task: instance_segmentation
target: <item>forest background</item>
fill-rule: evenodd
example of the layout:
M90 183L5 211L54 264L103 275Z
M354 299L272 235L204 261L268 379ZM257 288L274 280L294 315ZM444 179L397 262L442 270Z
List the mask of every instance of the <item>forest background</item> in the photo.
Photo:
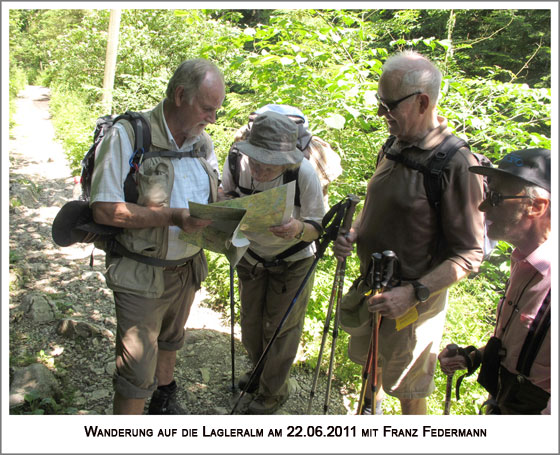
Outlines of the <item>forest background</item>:
M222 166L234 134L256 108L269 103L287 104L299 107L308 118L312 132L330 143L340 156L344 172L328 189L331 206L352 193L364 199L367 182L374 172L376 154L388 135L383 119L378 117L375 95L382 64L390 54L405 49L415 49L433 60L444 73L439 113L448 119L455 133L469 142L473 151L483 154L495 162L512 150L531 147L551 148L551 13L550 9L302 9L282 10L260 9L214 10L122 9L113 102L110 109L101 102L110 10L100 9L11 9L9 13L10 38L9 47L10 111L16 94L27 84L50 86L53 122L74 173L79 176L81 159L90 146L96 118L110 112L115 113L152 107L164 96L166 85L175 68L185 59L203 56L215 62L225 73L227 94L216 124L208 127ZM442 347L450 342L481 347L491 334L496 306L508 276L510 245L501 241L478 273L452 287ZM329 248L318 266L313 294L308 309L297 367L315 369L336 263ZM215 310L229 312L228 263L224 256L208 253L210 274L205 283ZM338 338L335 360L335 379L353 394L360 388L360 368L346 358L347 336L343 331ZM476 414L486 395L473 376L467 378L457 414ZM436 376L437 391L429 398L429 413L440 414L445 389L445 378L438 368ZM344 286L347 290L359 270L355 255L348 262ZM386 412L399 413L398 401L389 399L385 404Z

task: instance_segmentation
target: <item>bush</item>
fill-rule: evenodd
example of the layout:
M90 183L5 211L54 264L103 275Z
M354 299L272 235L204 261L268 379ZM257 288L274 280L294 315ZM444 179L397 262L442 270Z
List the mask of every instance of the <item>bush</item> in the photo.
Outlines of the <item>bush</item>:
M9 129L11 130L15 125L14 115L16 110L15 100L20 91L24 89L27 83L27 79L24 70L15 64L10 61L9 88Z
M85 154L90 147L93 141L93 134L96 119L101 115L100 111L92 108L85 99L83 93L74 91L70 91L64 88L54 86L51 91L50 109L53 115L53 123L55 130L56 137L62 144L74 175L79 175L81 170L80 163Z

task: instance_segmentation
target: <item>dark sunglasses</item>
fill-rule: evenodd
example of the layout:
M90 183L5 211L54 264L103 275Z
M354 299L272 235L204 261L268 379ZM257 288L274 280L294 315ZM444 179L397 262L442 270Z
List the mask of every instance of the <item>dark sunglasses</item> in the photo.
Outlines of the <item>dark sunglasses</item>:
M397 108L398 105L403 101L411 97L422 93L422 92L418 90L398 100L394 101L385 101L381 99L377 93L375 95L379 105L385 110L389 112Z
M528 196L505 196L498 192L490 190L486 193L485 197L485 201L489 201L490 205L493 207L495 207L499 205L506 199L529 199L532 197Z

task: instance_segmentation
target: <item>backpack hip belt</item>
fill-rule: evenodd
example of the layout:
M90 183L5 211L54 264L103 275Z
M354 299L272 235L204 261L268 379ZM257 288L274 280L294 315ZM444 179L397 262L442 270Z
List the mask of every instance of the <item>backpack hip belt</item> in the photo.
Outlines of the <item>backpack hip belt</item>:
M114 257L125 257L141 263L157 267L178 267L186 265L194 259L197 255L201 254L202 250L191 256L186 258L182 258L174 260L160 259L155 257L147 256L133 252L127 249L114 238L107 241L107 246L106 253Z
M282 265L286 262L285 259L302 250L308 247L312 242L307 242L303 241L295 244L276 256L270 261L266 260L250 249L247 250L248 254L259 263L263 265L263 267L272 267Z

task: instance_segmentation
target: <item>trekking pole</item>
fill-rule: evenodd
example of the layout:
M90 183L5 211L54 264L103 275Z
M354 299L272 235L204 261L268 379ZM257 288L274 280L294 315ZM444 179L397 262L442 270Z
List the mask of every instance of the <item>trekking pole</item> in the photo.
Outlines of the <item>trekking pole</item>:
M324 220L332 213L334 216L336 210L336 215L334 220L329 227L325 229L325 233L318 244L314 260L307 272L303 280L295 294L291 302L260 357L257 363L252 371L249 379L244 389L238 398L230 413L233 414L260 370L263 368L265 359L272 345L276 339L285 322L314 271L318 262L322 257L329 243L335 239L338 234L343 217L350 206L350 197L347 198L344 204L340 203L331 209L324 219L322 224L326 224Z
M452 390L453 380L453 373L447 375L446 390L444 409L444 415L449 415L450 410ZM447 344L446 348L448 352L446 357L452 357L456 355L458 351L458 346L455 344Z
M379 293L391 290L392 287L391 282L393 278L396 259L396 255L393 251L387 250L382 253L383 257L381 267L383 280L381 282ZM371 363L371 378L372 402L372 415L375 414L376 404L376 398L379 391L378 382L378 370L377 366L378 362L379 330L382 318L376 313L377 317L377 323L375 332L375 351L373 360Z
M328 335L334 302L336 301L335 320L333 328L331 351L331 356L328 369L326 396L324 408L324 413L327 413L333 362L334 352L338 335L339 307L342 296L346 266L346 257L344 260L337 263L333 285L323 330L321 343L316 366L307 410L307 414L311 414L312 404L316 390L317 381L327 336ZM339 234L346 235L350 230L356 205L359 201L359 197L352 195L348 195L349 203Z
M330 399L330 394L334 362L335 353L336 345L338 337L338 331L340 320L340 303L342 298L343 290L343 286L344 274L339 288L336 302L336 306L332 337L331 348L331 353L329 362L329 366L327 376L327 382L325 394L325 399L323 407L323 413L328 415L328 411Z
M379 327L381 323L381 318L377 312L372 314L372 334L368 351L368 357L364 369L362 387L358 409L358 414L362 414L364 407L366 391L368 385L370 386L372 395L371 399L372 413L373 415L376 404L376 398L378 391L378 368L377 370L378 355ZM393 278L396 259L396 255L393 251L387 250L382 254L376 253L372 254L372 259L373 263L372 272L374 279L373 294L377 294L389 291L392 287L391 282Z
M369 375L372 370L376 370L371 363L377 364L377 347L379 323L380 323L377 312L372 314L372 333L369 345L367 359L362 372L362 384L359 398L357 415L361 415L364 407L366 391L370 381L372 380ZM377 294L381 286L381 275L382 255L379 253L373 253L371 256L371 269L369 278L367 281L371 286L370 290L365 296ZM372 400L372 412L374 404Z
M231 324L231 388L231 392L235 392L237 388L235 382L235 347L234 334L235 314L234 283L234 275L235 271L233 266L230 262L229 278L230 276L230 302Z

